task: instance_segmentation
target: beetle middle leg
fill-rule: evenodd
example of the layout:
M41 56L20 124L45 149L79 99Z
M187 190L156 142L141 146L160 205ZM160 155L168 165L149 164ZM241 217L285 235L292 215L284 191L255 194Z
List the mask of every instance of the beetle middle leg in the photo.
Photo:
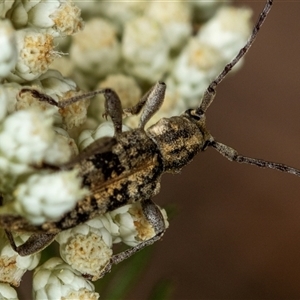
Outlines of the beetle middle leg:
M163 216L161 212L155 203L151 199L141 200L142 210L144 215L147 220L152 226L156 234L151 238L147 240L142 242L137 245L115 255L111 258L110 263L106 266L102 272L101 277L103 277L106 273L110 271L112 265L117 264L128 258L137 252L161 239L166 229L166 228Z

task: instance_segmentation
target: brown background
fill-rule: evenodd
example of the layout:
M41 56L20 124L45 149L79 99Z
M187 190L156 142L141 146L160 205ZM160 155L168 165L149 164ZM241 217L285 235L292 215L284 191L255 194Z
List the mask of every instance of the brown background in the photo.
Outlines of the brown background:
M165 235L164 239L156 245L155 256L148 270L130 299L144 299L153 283L160 278L171 278L177 284L172 299L300 299L300 178L278 172L230 162L219 155L216 151L210 149L200 155L178 175L167 175L163 177L161 193L154 200L160 204L177 204L178 213ZM235 148L242 154L284 163L300 168L300 1L276 1L258 38L248 55L243 69L232 77L228 78L219 86L217 98L207 114L208 126L214 136L219 140ZM253 8L255 20L264 4L264 1L238 1L238 4L245 4Z

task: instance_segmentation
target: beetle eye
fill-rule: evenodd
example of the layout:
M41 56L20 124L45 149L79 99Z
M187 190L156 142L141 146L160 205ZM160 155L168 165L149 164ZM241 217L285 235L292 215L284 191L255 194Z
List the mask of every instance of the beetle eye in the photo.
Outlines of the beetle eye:
M195 119L193 120L199 121L202 117L204 114L203 112L198 110L193 109L189 109L185 111L185 114L189 116L189 117Z

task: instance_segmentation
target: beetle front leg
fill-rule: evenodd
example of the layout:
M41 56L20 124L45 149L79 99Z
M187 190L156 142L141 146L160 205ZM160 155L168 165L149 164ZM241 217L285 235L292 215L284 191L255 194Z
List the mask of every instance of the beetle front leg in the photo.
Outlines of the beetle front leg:
M163 103L164 97L165 96L166 84L163 82L157 82L139 101L136 105L131 108L128 108L124 109L124 113L128 116L130 115L134 115L138 114L144 107L142 114L140 118L139 127L143 129L146 124L151 118L159 109Z
M113 264L117 264L128 258L137 252L148 246L161 239L166 229L165 221L161 212L157 205L150 199L141 201L142 209L144 215L147 220L152 226L156 234L151 238L147 240L140 243L139 244L113 256L110 261L110 263L106 266L102 272L101 277L102 277L108 272L109 272Z

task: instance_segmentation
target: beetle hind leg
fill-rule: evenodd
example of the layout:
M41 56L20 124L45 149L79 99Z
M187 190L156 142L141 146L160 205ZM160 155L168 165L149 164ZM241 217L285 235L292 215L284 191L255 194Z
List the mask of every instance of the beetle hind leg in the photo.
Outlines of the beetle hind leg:
M101 276L102 277L111 270L112 265L117 264L130 257L137 252L161 239L166 229L164 218L159 208L151 199L141 201L142 209L144 215L147 220L152 226L156 234L151 238L147 240L142 242L137 245L115 255L111 258L110 262L103 270Z
M38 252L42 250L48 246L54 239L56 235L57 234L36 233L32 234L24 243L19 246L16 245L12 234L10 230L5 230L8 239L14 251L16 252L21 256L25 256L33 254Z

